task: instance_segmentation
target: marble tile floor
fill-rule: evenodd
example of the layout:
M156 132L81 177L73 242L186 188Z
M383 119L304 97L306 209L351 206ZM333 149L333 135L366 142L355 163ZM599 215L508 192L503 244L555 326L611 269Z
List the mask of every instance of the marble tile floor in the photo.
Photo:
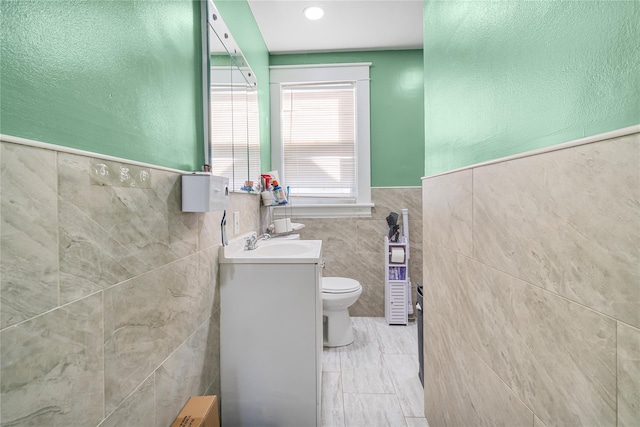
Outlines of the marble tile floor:
M424 415L423 389L418 377L418 359L417 326L416 321L410 321L408 325L387 325L385 319L380 317L352 317L355 339L353 343L345 347L323 348L322 398L322 425L326 427L340 426L345 427L384 427L416 426L429 427Z

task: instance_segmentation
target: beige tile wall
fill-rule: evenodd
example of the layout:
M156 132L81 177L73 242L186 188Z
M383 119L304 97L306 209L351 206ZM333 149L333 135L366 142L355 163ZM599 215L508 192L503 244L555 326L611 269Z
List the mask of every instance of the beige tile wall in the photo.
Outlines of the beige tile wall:
M510 425L535 426L572 425L635 426L640 418L640 214L640 134L615 139L460 171L423 180L425 315L425 412L430 425Z
M325 264L323 277L335 276L352 278L359 281L363 288L363 292L359 299L349 310L352 316L384 316L384 237L389 232L386 218L391 211L398 213L402 219L401 210L406 207L409 211L410 248L411 254L409 271L413 287L413 301L415 305L415 290L422 277L422 208L420 187L372 188L372 201L375 205L371 218L329 218L323 219L293 218L292 221L306 224L300 232L302 239L314 239L323 241L323 260Z
M201 214L180 212L180 174L3 142L0 148L1 175L0 180L0 420L1 425L94 426L116 426L131 425L167 427L191 394L219 393L219 329L218 258L221 212ZM231 194L229 212L241 212L241 233L259 230L259 200L255 195Z

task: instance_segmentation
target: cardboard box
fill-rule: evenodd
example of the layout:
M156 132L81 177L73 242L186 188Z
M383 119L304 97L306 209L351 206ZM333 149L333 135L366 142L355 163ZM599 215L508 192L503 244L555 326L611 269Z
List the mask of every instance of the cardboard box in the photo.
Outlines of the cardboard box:
M220 427L219 418L219 413L217 396L192 396L185 405L180 413L171 426L172 427Z

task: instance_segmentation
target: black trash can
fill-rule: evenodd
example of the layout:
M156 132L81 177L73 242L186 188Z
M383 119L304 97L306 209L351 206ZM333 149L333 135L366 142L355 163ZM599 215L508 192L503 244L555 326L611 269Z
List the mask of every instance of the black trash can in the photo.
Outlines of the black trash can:
M418 284L417 289L417 294L416 311L417 315L416 322L417 320L418 342L419 372L418 371L419 378L423 387L424 387L424 365L423 342L423 306L424 308L423 299L423 286L420 284Z

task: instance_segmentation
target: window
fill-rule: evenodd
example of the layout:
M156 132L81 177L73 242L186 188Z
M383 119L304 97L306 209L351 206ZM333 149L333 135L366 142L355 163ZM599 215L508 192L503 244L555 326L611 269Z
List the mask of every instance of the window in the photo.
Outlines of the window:
M247 120L248 130L248 148L247 153L249 157L248 162L249 168L248 175L249 179L259 182L261 169L260 156L260 141L259 118L259 114L258 93L257 89L254 87L247 91L247 112L248 116Z
M229 178L230 182L230 188L238 188L236 183L233 180L233 163L234 157L233 134L233 111L232 107L233 103L233 90L227 86L221 86L211 85L211 99L209 112L210 116L210 139L212 160L214 159L212 167L213 174Z
M272 150L272 167L279 171L281 181L291 189L291 214L300 217L308 216L313 217L344 215L370 216L370 196L369 97L369 64L337 64L331 65L288 67L271 67Z
M356 167L355 128L355 83L335 84L320 84L305 85L282 85L282 110L281 121L282 127L283 163L282 168L283 178L291 188L291 197L326 197L341 198L355 202L357 194L355 174Z
M219 71L215 76L220 83L212 83L210 89L210 133L209 137L212 160L211 170L213 174L229 178L231 190L237 191L242 188L248 178L254 180L258 179L260 175L260 144L257 90L243 83L235 85L231 84L228 66L221 70L216 70L212 66L212 76L215 71Z

